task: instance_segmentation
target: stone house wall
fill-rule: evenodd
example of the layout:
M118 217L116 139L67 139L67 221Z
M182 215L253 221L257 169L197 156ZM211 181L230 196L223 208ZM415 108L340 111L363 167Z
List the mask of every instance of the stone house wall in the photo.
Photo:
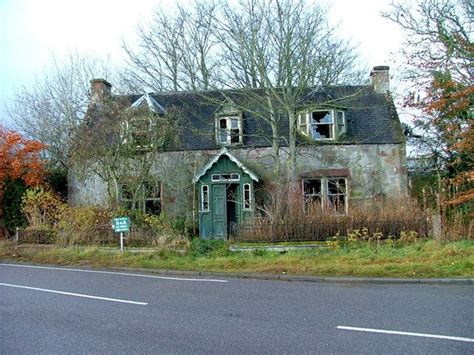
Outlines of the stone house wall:
M367 202L381 196L393 199L407 197L407 176L405 152L405 144L370 144L362 145L322 144L302 147L297 158L297 171L300 176L311 176L322 172L338 174L342 172L348 173L348 181L349 205ZM190 151L166 152L161 154L161 159L154 164L153 173L162 183L162 208L168 215L185 217L191 220L193 213L193 206L197 205L198 195L192 182L193 177L219 150L199 151ZM70 203L76 205L99 204L103 205L107 203L107 192L105 183L98 177L90 177L85 181L79 181L72 170L69 180L70 187L69 196ZM275 182L276 178L273 172L274 166L270 148L242 148L230 150L234 155L249 168L257 174L262 181L270 183ZM282 148L281 155L282 167L285 166L286 151Z

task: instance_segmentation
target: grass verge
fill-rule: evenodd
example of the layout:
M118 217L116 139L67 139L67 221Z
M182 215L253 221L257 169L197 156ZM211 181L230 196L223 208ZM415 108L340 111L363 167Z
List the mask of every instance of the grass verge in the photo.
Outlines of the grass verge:
M0 241L0 260L67 265L86 265L92 267L125 267L220 272L285 274L324 276L394 277L415 278L474 277L474 242L469 240L452 242L420 241L407 245L371 245L363 242L355 246L345 246L336 250L318 248L309 250L281 252L257 250L253 252L241 252L231 253L226 243L215 242L211 243L198 240L191 242L191 247L184 255L164 249L140 254L128 252L120 253L95 247L79 248L65 248L55 247L46 249L28 248L16 248L13 244L6 241Z

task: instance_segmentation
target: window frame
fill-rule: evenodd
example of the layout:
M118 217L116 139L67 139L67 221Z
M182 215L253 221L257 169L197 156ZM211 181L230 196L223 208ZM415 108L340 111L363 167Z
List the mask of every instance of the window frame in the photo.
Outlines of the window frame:
M298 115L298 131L312 140L317 141L333 141L337 139L341 134L347 133L347 126L346 113L344 110L334 109L315 109L301 112ZM321 125L331 125L330 129L331 137L327 138L315 138L312 134L312 127ZM326 112L330 113L332 121L331 123L316 123L311 122L312 118L312 114L318 112ZM339 124L339 114L342 114L342 125Z
M213 183L226 182L236 182L240 181L240 174L236 173L222 173L218 174L212 174L211 176L211 180ZM224 175L229 175L229 177L228 179L224 178ZM215 177L219 177L217 178L215 180Z
M138 188L137 193L137 197L135 201L133 201L133 196L130 198L123 198L124 187L129 185L125 183L120 183L120 204L123 206L128 205L131 207L124 207L132 210L138 210L146 214L146 207L147 201L158 201L160 206L160 210L159 214L153 214L156 215L160 215L163 210L162 200L163 202L163 185L161 181L143 181ZM159 197L148 197L146 193L145 183L152 183L156 186L159 186Z
M215 136L217 144L223 146L228 146L239 145L243 144L243 130L242 113L234 113L236 114L220 115L216 115L215 128ZM221 129L220 125L222 120L226 120L226 127ZM233 119L237 121L237 128L232 128L232 123ZM222 142L221 137L222 133L225 133L226 140ZM232 142L232 137L238 137L238 142ZM238 130L238 135L233 134L233 130Z
M208 212L210 211L209 196L209 185L205 184L201 186L201 205L200 203L201 208L200 211L203 212ZM204 197L204 188L206 188L206 194L207 198L205 200ZM207 204L207 208L204 207L204 203L206 202Z
M322 176L320 177L306 177L302 178L302 186L303 206L303 210L307 213L307 196L316 196L320 195L321 206L321 210L324 214L328 214L327 212L332 215L346 216L348 215L349 195L349 176ZM315 194L309 195L305 193L305 180L320 180L321 189L319 194ZM344 179L344 193L329 194L329 180L339 180ZM330 206L330 196L344 196L344 209L343 213L337 213L335 209Z
M242 200L243 208L241 208L245 211L249 211L253 210L252 195L252 188L250 183L244 183L242 187ZM246 195L247 190L248 192L248 200L245 195ZM248 190L245 189L248 187ZM248 204L248 208L247 206Z
M123 122L122 127L122 145L130 145L133 149L140 150L145 150L152 149L154 146L155 140L153 135L156 124L156 116L141 116L133 117L129 118ZM136 124L141 121L142 122L149 121L145 123L147 127L144 131L143 129L143 134L147 135L148 144L135 144L133 137L134 132L141 131L136 127L132 127Z
M306 178L302 178L302 186L303 204L303 208L306 213L307 211L307 207L308 199L312 197L318 197L319 195L320 203L320 207L322 211L323 207L323 203L324 205L323 198L323 194L324 196L323 189L324 191L323 182L323 178L321 177L311 177ZM320 192L315 194L309 194L305 193L305 182L309 180L319 180L320 188Z
M347 215L348 213L348 181L347 177L334 177L330 176L332 177L326 177L326 200L325 207L327 210L331 210L333 212L330 214L339 215ZM344 198L344 212L342 213L338 213L336 208L332 206L330 206L330 197L332 196L343 196ZM336 188L339 189L339 180L344 180L344 192L330 193L329 190L329 184L330 180L332 180L336 181Z

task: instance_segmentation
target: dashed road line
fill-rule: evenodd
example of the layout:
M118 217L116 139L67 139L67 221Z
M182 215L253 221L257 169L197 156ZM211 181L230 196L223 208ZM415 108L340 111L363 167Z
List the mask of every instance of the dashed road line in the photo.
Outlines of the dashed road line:
M398 331L378 329L366 328L355 327L347 326L337 326L337 329L346 330L377 333L388 334L401 335L419 337L431 338L451 340L465 342L474 342L474 339L470 338L453 336L439 335L422 333L418 333Z
M6 266L17 267L30 268L52 270L79 272L89 273L108 274L115 275L130 276L146 278L157 279L172 280L179 281L202 282L208 282L227 283L228 280L217 279L199 278L188 278L176 277L164 276L150 275L130 273L108 271L92 270L79 269L67 268L49 267L43 266L25 265L2 263L0 263L0 266Z
M51 293L69 296L79 297L107 301L123 303L138 305L147 305L148 303L112 298L96 296L76 293L47 289L12 284L0 283L0 287L1 286L24 289L38 291Z

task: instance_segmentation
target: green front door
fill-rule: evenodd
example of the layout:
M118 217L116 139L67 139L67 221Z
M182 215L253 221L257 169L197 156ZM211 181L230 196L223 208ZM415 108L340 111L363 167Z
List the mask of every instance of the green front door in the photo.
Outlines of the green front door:
M225 239L227 236L227 226L226 203L226 184L213 184L212 187L212 200L213 222L213 237L221 239L219 238Z

